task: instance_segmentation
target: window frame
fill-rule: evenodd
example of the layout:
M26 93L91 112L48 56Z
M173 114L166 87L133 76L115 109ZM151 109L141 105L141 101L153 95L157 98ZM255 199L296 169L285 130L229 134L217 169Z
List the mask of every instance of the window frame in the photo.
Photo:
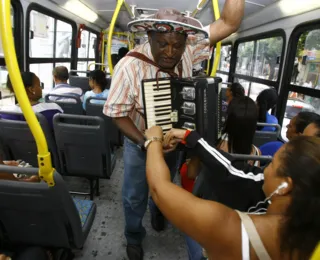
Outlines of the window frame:
M14 39L20 39L19 41L15 40L14 45L15 43L15 49L19 66L22 71L24 67L23 53L24 41L23 42L24 36L23 37L24 29L24 22L23 24L24 19L23 12L23 8L21 2L18 0L11 0L11 5L14 11L14 29L13 33ZM0 66L6 66L4 57L0 57Z
M278 91L280 86L280 82L282 74L282 68L283 68L286 44L287 39L286 38L286 32L282 29L277 29L275 30L269 31L258 34L247 36L249 37L244 37L237 39L234 45L232 50L231 61L229 76L229 82L234 82L234 78L243 79L252 82L266 85L274 87ZM256 54L256 42L264 39L273 38L275 37L282 37L283 43L280 60L278 77L276 81L258 78L253 76L249 76L236 73L236 67L238 51L238 46L242 43L253 41L254 43L254 48L253 53ZM255 66L255 59L252 65L254 69Z
M232 42L230 41L226 42L221 45L221 48L225 46L229 46L230 44L231 48L231 52L230 63L229 72L224 71L217 69L217 72L215 73L223 74L228 76L228 82L230 82L230 78L231 70L232 66L231 66L233 51L234 53L234 46ZM221 55L220 58L219 63L220 65L221 59ZM214 55L214 50L213 53ZM212 64L211 67L213 66Z
M54 68L56 63L70 63L70 67L71 69L75 68L76 64L76 60L75 56L76 52L76 45L75 47L77 32L77 24L73 21L51 10L36 3L31 3L28 8L26 14L26 34L25 38L26 42L26 63L27 71L29 71L30 64L52 63ZM31 11L35 11L51 17L55 20L54 41L53 48L53 58L47 58L31 57L29 52L30 48L30 17ZM71 58L55 58L56 52L56 41L57 33L56 28L57 24L57 20L70 24L72 28L72 35Z
M89 43L87 47L87 57L85 58L79 58L78 55L78 49L77 47L76 60L76 67L79 61L80 62L88 62L88 64L92 62L94 62L98 63L99 61L99 54L100 34L99 32L86 26L82 29L89 32L88 39L88 43ZM91 34L95 34L97 37L96 47L95 52L95 58L89 58L90 52L90 38Z
M281 85L281 89L280 93L279 100L283 101L279 104L279 108L277 111L277 117L282 124L284 118L288 96L291 91L306 95L311 97L320 98L320 90L308 88L299 85L291 84L291 79L294 63L296 57L296 53L299 39L304 32L309 31L320 29L320 19L310 21L297 25L292 32L289 38L287 56L286 54L285 69L283 75L283 79Z

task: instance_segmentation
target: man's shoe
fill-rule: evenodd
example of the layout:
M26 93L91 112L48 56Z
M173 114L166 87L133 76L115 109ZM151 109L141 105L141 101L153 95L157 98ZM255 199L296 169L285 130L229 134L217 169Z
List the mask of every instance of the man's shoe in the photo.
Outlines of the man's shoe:
M165 219L163 215L160 210L156 208L154 211L151 211L151 224L153 229L158 232L163 231L165 228Z
M143 256L144 254L142 246L138 245L128 244L126 249L127 255L129 259L130 260L143 260Z

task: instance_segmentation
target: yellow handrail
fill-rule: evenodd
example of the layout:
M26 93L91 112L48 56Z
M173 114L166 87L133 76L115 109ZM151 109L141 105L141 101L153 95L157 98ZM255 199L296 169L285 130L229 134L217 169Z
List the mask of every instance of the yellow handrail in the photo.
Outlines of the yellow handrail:
M216 53L214 62L213 67L211 73L211 75L212 77L216 75L216 72L220 61L221 49L221 41L216 44ZM220 14L218 0L213 0L213 6L215 17L216 20L220 19Z
M108 40L107 46L108 52L108 61L109 69L111 76L113 73L113 67L111 55L111 50L112 38L115 25L116 21L123 3L124 3L124 0L118 0L115 11L113 16L109 27Z
M312 256L310 260L319 260L320 258L320 242L315 249L315 251L314 251Z
M46 139L41 127L33 111L25 90L22 80L18 64L15 50L13 37L11 20L10 13L10 0L1 0L0 9L0 32L3 48L6 64L16 97L18 101L25 118L28 124L35 139L38 151L38 155L39 173L40 178L47 182L49 186L54 186L53 174L54 170L52 167L50 152L48 150Z

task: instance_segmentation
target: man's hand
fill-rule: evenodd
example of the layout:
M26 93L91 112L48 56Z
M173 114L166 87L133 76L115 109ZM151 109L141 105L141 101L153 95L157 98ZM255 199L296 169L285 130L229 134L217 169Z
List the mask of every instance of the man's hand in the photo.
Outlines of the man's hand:
M185 135L186 131L187 130L181 129L176 129L172 128L169 132L168 131L164 138L164 142L165 146L168 146L171 142L173 139L175 142L179 142L182 141Z

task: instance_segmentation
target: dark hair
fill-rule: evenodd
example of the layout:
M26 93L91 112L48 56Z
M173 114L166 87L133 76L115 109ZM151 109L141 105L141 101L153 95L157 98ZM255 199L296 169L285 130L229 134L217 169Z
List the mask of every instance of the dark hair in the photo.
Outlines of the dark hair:
M63 81L67 81L69 78L69 74L68 69L64 66L59 66L54 68L52 73L54 77L55 77L59 80Z
M275 107L277 103L278 96L277 92L274 88L271 88L261 91L256 100L258 107L259 111L258 112L258 122L265 123L266 121L266 117L267 111ZM259 127L262 128L264 127Z
M227 111L227 116L223 133L228 135L228 149L229 153L246 154L251 154L254 135L256 130L257 120L258 118L257 107L255 103L251 98L246 96L238 98L233 98L228 106Z
M293 185L291 193L291 202L284 215L284 221L280 227L281 252L288 253L292 256L298 252L298 259L309 259L315 247L318 243L320 239L320 220L318 217L320 214L320 164L320 139L316 137L302 136L297 136L285 145L284 149L279 156L281 164L277 171L278 176L291 177Z
M100 70L93 70L95 71L90 71L89 76L89 78L95 81L98 86L100 86L101 90L101 91L105 90L108 86L105 72L104 72Z
M244 97L245 95L245 91L243 87L240 83L234 82L236 83L233 83L229 86L228 87L230 90L232 94L233 98L240 97Z
M316 126L317 130L316 136L319 137L320 137L320 119L313 121L312 123Z
M295 124L296 132L299 133L303 133L304 129L311 123L315 121L320 119L320 115L317 114L313 112L301 112L297 114Z
M34 82L37 77L34 73L30 72L23 72L22 71L21 76L23 83L24 87L27 88L32 87L34 84ZM7 77L7 88L12 92L14 92L13 88L9 75Z
M121 47L118 51L118 54L119 60L125 56L129 51L129 49L125 47Z
M113 54L111 55L112 65L115 66L116 66L117 62L118 64L119 59L118 54Z

